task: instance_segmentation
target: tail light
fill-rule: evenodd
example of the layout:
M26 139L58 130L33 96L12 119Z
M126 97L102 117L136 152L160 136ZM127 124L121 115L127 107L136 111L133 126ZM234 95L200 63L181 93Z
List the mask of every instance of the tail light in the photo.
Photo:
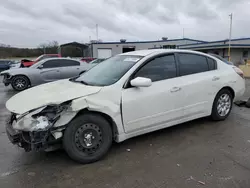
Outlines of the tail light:
M244 78L244 74L242 70L237 67L233 67L233 68L237 74L243 78Z

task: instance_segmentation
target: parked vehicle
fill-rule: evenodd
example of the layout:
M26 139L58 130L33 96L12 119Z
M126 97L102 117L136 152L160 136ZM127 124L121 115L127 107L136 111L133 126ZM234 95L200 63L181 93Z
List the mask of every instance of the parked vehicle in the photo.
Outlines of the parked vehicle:
M11 142L23 148L27 151L36 150L45 150L57 143L62 143L65 150L72 159L81 163L90 163L101 159L108 151L113 141L120 142L133 137L202 117L209 116L214 120L225 120L231 112L233 101L238 99L245 92L245 82L242 71L236 67L229 65L210 55L198 52L185 50L173 50L159 49L157 50L144 50L125 53L109 58L78 77L41 85L19 93L7 101L6 106L12 114L7 125L7 133Z
M11 60L3 59L5 60L0 60L0 71L6 70L10 68L10 65L14 62Z
M19 61L12 61L14 62L10 63L9 68L11 69L16 68L20 68L21 64L21 62Z
M24 59L21 60L21 67L29 67L38 62L39 61L49 58L52 58L61 57L61 54L44 54L40 56L33 61L32 60Z
M12 69L5 71L1 72L1 75L5 76L4 77L3 82L7 87L10 83L14 90L21 91L26 89L29 87L37 85L48 82L55 81L60 79L64 79L77 76L88 69L89 69L89 65L85 63L80 62L76 60L65 58L52 58L48 59L42 60L28 68L20 68Z
M105 60L106 59L96 59L94 60L88 63L92 64L97 64Z
M85 58L81 58L81 61L88 63L94 60L95 60L95 58L89 57L83 57Z

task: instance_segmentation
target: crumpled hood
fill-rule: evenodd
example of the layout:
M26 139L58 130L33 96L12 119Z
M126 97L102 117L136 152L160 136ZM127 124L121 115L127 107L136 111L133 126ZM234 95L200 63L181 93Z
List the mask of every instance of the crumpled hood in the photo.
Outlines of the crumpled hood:
M90 86L89 86L79 83L72 82L67 79L65 80L61 80L37 86L21 92L15 95L6 102L6 108L10 111L18 114L22 114L26 112L45 105L52 104L59 104L63 102L77 98L82 97L96 93L100 91L102 87Z

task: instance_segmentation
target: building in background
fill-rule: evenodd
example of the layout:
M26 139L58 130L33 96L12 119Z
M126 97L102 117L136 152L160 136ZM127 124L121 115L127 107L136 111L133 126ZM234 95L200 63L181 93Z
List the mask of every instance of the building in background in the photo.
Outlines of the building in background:
M219 40L221 41L204 42L199 44L195 44L179 45L178 48L183 49L187 49L200 51L206 53L213 53L225 58L226 59L228 59L228 49L229 43L228 45L229 40ZM231 60L235 65L244 64L248 63L250 59L250 38L240 38L238 39L232 39L231 42Z
M118 54L127 52L131 51L147 49L151 49L164 48L169 49L178 48L178 46L182 45L195 44L204 43L205 41L196 40L192 39L185 38L181 39L172 39L168 40L168 38L164 37L163 36L162 40L154 41L146 41L128 42L124 39L121 39L120 42L94 42L90 44L92 53L92 56L96 58L107 58Z
M163 36L162 40L152 41L143 41L129 42L122 38L119 42L111 42L93 41L89 44L81 44L75 42L61 45L62 49L62 55L69 54L67 48L71 50L75 48L70 54L76 54L88 57L101 58L107 58L118 54L127 52L131 51L147 49L157 49L161 48L166 49L174 49L172 48L195 50L207 53L212 53L217 54L221 56L226 59L228 59L228 40L212 41L211 42L192 39L187 38L179 39L169 39ZM250 38L241 38L237 39L231 39L231 60L235 65L244 64L250 63ZM78 48L78 54L76 52Z

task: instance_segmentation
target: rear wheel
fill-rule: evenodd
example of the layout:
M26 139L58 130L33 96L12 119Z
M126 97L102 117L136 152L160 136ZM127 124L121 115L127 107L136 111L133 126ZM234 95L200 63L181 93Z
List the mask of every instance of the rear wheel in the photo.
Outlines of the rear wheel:
M212 112L211 116L213 120L217 120L217 121L226 119L229 115L231 111L233 102L233 97L231 92L227 89L222 89L216 96L213 105Z
M30 84L29 80L26 76L18 75L20 76L15 76L12 78L11 85L14 90L18 91L22 91L28 88Z
M70 158L80 163L91 163L96 161L102 158L108 151L111 146L112 142L112 131L111 127L109 123L106 119L99 115L89 113L81 116L77 117L70 122L67 128L64 133L63 144L65 150Z

